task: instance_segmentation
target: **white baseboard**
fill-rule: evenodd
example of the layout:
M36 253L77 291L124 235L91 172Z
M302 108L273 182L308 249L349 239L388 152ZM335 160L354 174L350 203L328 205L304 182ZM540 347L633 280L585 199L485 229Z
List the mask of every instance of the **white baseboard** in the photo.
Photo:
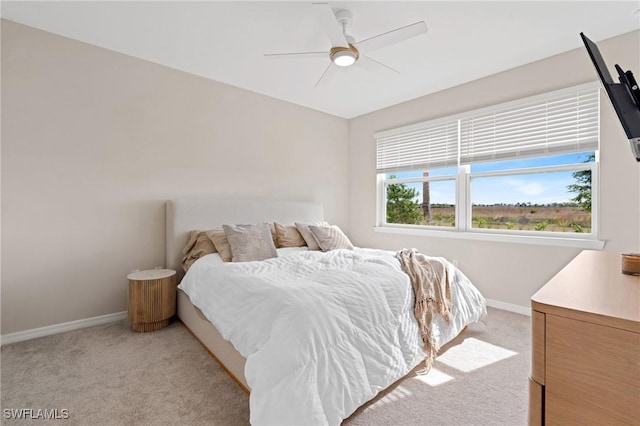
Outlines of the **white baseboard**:
M0 346L8 344L32 339L36 338L60 333L109 323L125 319L127 318L127 311L104 315L43 327L12 333L0 336Z
M508 311L528 316L531 316L531 308L523 306L500 301L491 299L486 299L487 306Z
M120 312L79 320L13 333L0 336L0 346L3 345L32 339L36 338L89 327L122 320L127 318L127 311ZM529 307L522 306L491 299L486 299L487 306L529 316L531 315L531 311Z

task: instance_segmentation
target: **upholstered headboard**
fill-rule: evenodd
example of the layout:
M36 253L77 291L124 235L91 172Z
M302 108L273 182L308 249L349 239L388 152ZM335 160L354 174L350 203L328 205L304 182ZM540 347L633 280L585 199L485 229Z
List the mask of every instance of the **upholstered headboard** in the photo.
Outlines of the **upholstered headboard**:
M228 200L217 198L196 197L171 200L166 202L166 267L177 271L179 280L184 274L181 265L182 251L187 241L189 231L196 229L211 229L226 224L251 224L277 221L283 223L287 223L323 220L323 209L322 204L316 202L298 201L244 200Z

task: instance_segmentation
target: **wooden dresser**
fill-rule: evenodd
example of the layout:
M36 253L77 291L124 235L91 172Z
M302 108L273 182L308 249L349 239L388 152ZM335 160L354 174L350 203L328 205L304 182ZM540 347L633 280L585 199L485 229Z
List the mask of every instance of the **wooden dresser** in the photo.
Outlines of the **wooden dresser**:
M621 257L619 253L595 251L583 251L532 297L532 364L529 385L529 425L640 425L640 277L621 274Z

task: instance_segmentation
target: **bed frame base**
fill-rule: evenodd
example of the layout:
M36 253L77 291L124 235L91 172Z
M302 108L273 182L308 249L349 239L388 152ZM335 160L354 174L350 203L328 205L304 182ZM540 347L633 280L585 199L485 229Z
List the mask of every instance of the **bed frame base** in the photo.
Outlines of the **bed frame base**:
M234 348L232 344L223 338L218 331L206 318L199 309L192 304L189 298L182 290L178 289L178 295L177 299L178 307L178 315L181 321L189 331L205 348L210 354L245 392L249 395L250 391L244 375L244 369L246 361L238 351ZM215 353L212 351L215 347Z
M181 265L182 251L187 241L189 232L196 229L207 230L227 224L251 224L277 221L287 224L295 222L312 222L324 220L322 204L314 201L288 201L249 199L228 200L215 196L204 196L200 197L189 197L166 201L166 267L177 271L177 282L180 282L184 275ZM234 380L248 393L250 389L245 378L244 369L246 361L229 342L224 339L216 329L192 303L187 295L178 288L177 301L177 315L187 328L221 365Z

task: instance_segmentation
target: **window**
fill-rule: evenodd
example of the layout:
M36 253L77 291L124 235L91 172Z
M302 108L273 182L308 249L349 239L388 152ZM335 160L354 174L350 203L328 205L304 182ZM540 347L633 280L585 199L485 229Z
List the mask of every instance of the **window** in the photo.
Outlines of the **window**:
M408 229L427 229L463 233L584 239L595 239L597 235L597 204L599 129L599 85L589 84L449 117L377 133L378 226Z

